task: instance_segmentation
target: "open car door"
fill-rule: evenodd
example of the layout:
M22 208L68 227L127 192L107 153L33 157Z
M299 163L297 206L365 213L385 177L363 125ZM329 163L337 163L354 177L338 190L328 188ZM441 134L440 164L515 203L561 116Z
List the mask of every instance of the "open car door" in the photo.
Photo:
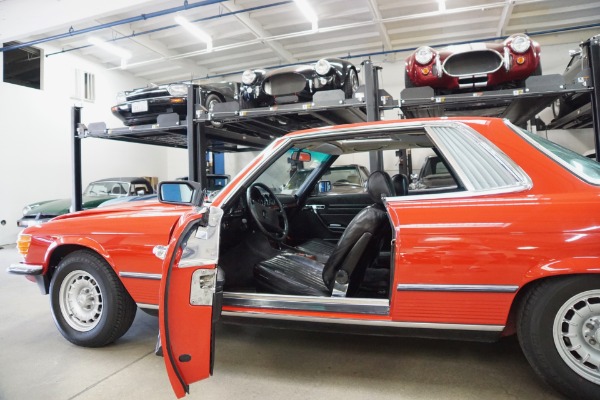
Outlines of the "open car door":
M176 396L180 398L189 392L189 384L207 378L212 374L214 355L214 322L220 317L223 284L224 280L216 267L218 259L220 222L223 212L219 207L204 207L182 217L180 224L175 228L170 244L162 256L157 254L161 259L164 255L160 293L160 308L159 317L160 339L168 376ZM154 253L160 253L160 248Z

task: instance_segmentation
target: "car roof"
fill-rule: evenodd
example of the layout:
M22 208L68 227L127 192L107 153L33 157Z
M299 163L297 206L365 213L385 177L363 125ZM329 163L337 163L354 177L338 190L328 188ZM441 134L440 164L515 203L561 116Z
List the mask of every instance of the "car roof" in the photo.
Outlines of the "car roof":
M93 181L94 182L100 182L115 181L119 182L136 183L145 183L150 184L150 183L147 179L139 177L115 177L113 178L106 178Z

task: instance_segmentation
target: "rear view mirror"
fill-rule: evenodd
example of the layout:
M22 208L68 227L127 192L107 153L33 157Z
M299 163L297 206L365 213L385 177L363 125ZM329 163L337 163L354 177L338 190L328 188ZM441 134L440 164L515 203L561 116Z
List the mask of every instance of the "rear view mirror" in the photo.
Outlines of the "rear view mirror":
M292 161L305 162L310 162L312 158L310 153L301 151L294 151L291 155L291 157L290 157Z
M158 190L158 197L160 202L170 204L201 206L204 198L202 189L199 183L190 181L165 181L159 183Z

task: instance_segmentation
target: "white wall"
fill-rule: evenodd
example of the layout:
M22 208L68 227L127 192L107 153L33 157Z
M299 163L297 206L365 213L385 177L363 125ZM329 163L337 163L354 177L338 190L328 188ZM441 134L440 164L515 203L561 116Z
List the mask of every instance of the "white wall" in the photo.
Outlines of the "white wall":
M112 127L121 126L121 122L111 115L110 107L115 102L115 94L122 89L144 86L146 82L122 71L108 71L101 66L69 54L43 58L43 90L38 90L0 82L0 199L0 244L14 242L17 233L16 220L21 217L21 211L24 205L46 199L70 197L72 171L71 162L71 107L75 104L83 105L81 122L106 121ZM116 176L157 176L162 179L167 178L168 162L165 148L88 138L82 142L83 185L95 179ZM92 103L73 100L76 67L96 75L96 100ZM52 52L57 50L44 45L45 52Z

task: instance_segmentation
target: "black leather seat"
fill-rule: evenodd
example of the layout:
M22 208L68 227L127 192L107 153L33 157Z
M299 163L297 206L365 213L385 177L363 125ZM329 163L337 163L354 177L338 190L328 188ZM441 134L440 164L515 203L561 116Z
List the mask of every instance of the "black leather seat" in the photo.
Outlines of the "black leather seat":
M352 296L356 293L366 270L375 260L379 252L384 238L389 237L390 225L382 198L391 196L393 192L391 179L386 172L376 171L371 174L367 182L367 190L375 204L365 208L353 218L325 263L293 253L283 253L257 264L254 269L254 274L257 290L271 293L297 295L327 296L336 295Z
M408 194L409 182L409 180L407 176L403 174L396 174L390 179L392 179L392 183L394 190L394 194L397 196L403 196Z
M321 239L312 239L302 244L295 247L301 252L316 256L317 261L325 262L333 252L337 244ZM393 194L396 196L403 196L408 194L409 180L407 176L403 174L396 174L391 178L393 190Z

